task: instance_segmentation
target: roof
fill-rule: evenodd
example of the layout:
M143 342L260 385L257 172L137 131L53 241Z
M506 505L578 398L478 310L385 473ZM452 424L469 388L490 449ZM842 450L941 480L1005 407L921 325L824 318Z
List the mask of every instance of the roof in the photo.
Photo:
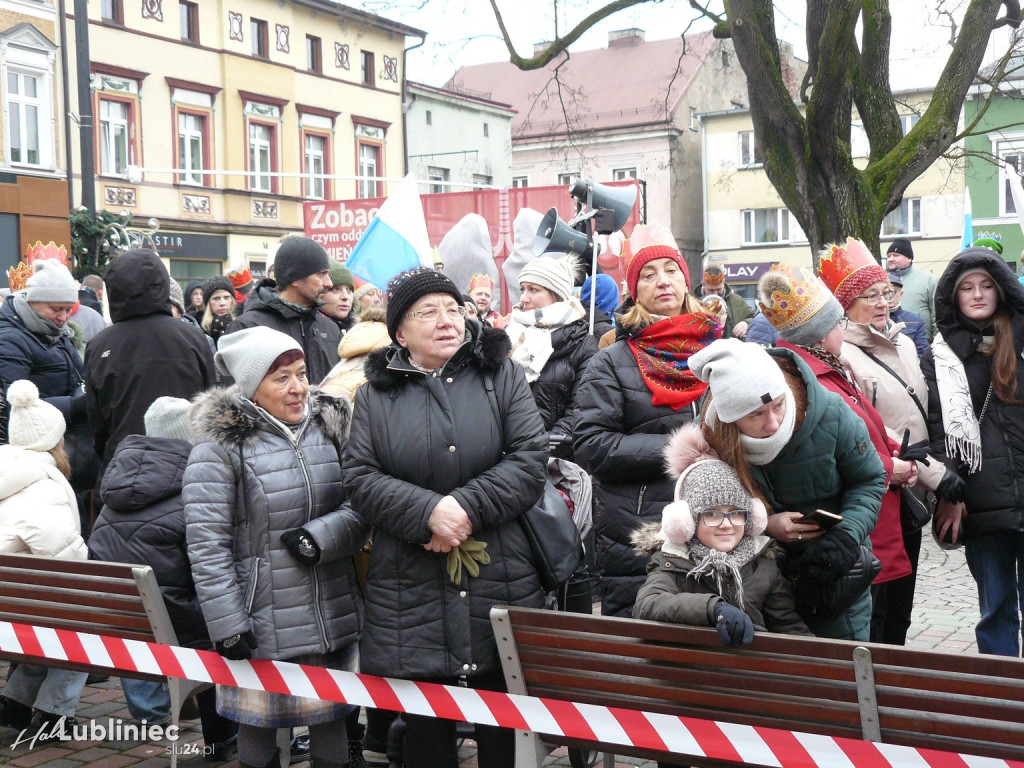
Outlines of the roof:
M354 7L348 6L334 0L293 0L297 4L349 18L364 24L408 37L417 37L425 39L427 32Z
M496 101L473 94L450 90L446 88L433 86L418 82L407 80L407 86L414 91L420 91L456 101L487 107L500 111L515 112L514 108L509 104Z
M710 31L672 39L579 52L571 51L567 62L562 54L541 70L523 71L508 61L461 67L446 85L445 89L511 104L519 113L512 120L512 136L517 139L567 134L567 120L572 124L573 132L633 128L670 123L679 105L716 43ZM553 75L557 67L562 93Z

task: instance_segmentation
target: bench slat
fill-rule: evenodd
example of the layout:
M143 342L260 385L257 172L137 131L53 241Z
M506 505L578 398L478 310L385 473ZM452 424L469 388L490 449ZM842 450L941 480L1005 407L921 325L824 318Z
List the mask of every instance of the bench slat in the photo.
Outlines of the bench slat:
M53 573L40 569L29 568L23 569L0 565L0 585L14 584L19 585L32 585L47 588L51 590L70 593L97 591L123 595L137 595L138 591L134 581L130 579L118 578L106 575L80 574L73 572Z
M0 619L55 628L74 628L78 631L119 636L125 631L132 631L153 634L149 619L143 614L120 614L99 609L84 609L73 606L58 606L50 603L23 601L5 601L0 608Z
M145 614L145 607L138 595L134 597L127 595L113 595L106 592L81 590L70 594L66 593L61 595L62 602L78 606L112 610L120 612ZM52 589L44 586L23 586L0 582L0 609L17 600L40 601L52 601L54 593Z

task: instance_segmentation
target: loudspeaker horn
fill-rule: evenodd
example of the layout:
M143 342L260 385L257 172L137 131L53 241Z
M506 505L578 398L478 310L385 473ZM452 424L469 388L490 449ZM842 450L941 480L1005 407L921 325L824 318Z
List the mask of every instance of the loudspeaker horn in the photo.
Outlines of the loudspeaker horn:
M546 252L561 252L585 255L589 253L590 245L587 235L574 229L559 219L557 208L552 207L544 216L536 234L534 246L535 254L539 255Z
M570 188L570 195L576 200L594 209L611 209L614 213L614 228L610 231L617 231L625 225L634 207L637 197L637 187L634 185L615 187L600 184L587 179L580 179Z

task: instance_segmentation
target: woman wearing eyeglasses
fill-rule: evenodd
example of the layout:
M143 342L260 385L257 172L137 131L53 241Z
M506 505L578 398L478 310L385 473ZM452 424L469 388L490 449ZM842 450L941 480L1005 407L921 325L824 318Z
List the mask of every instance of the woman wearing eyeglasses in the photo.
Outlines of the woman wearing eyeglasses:
M909 443L918 444L928 439L927 417L928 391L913 340L902 332L903 325L889 321L889 303L893 295L888 275L861 241L849 239L845 247L834 246L822 261L821 277L844 309L846 323L840 361L855 380L863 397L878 413L891 436L901 442L905 435ZM901 526L903 547L912 569L908 575L876 584L873 588L872 642L904 645L911 621L922 526L911 519L901 507ZM920 481L912 484L914 494L924 501L926 491L935 489L943 478L944 466L939 460L917 463Z
M361 646L361 670L371 674L452 684L464 677L471 688L506 689L488 613L494 604L541 607L544 595L519 518L539 500L544 484L548 437L521 367L509 358L510 342L506 333L465 318L462 295L448 276L424 267L396 276L388 285L386 325L393 344L369 354L365 368L367 382L357 393L343 471L353 507L372 521L373 541L364 595L365 614ZM403 761L407 768L455 768L457 764L455 722L408 715ZM513 766L515 733L506 729L476 726L480 766Z

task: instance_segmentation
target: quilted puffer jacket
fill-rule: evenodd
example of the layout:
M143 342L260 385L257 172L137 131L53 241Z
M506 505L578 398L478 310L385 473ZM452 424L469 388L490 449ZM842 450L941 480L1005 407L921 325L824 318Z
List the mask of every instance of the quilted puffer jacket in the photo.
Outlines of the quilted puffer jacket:
M538 501L545 481L546 435L522 369L508 357L511 344L505 332L469 321L464 344L434 376L412 367L405 351L395 344L371 353L366 363L367 383L357 391L352 431L345 455L344 475L354 508L372 519L374 541L365 586L366 617L361 645L361 668L364 672L408 678L473 676L501 669L488 611L496 604L540 607L544 597L526 536L518 518ZM446 493L457 499L472 521L472 539L485 543L489 560L474 578L463 572L459 583L453 583L446 570L447 555L423 549L432 537L427 524L431 511Z
M671 432L694 419L697 410L692 405L677 411L668 406L653 406L651 392L642 379L636 360L625 339L626 332L620 327L617 342L599 352L590 362L578 394L578 413L574 433L574 461L592 474L598 565L602 574L602 615L630 616L637 592L645 580L648 558L636 554L630 539L632 532L648 521L660 521L663 507L673 500L673 482L665 475L663 452Z
M364 544L367 527L343 502L339 449L346 436L350 411L348 403L311 390L306 420L294 439L234 389L212 389L198 398L190 414L190 427L197 440L184 475L186 535L193 577L211 639L217 641L252 630L258 642L257 658L284 659L311 653L324 654L357 641L360 620L357 584L351 558ZM321 560L314 568L299 564L281 541L282 532L304 526L322 550Z
M589 322L586 318L554 330L551 335L553 351L537 379L530 386L547 430L555 437L565 437L565 449L558 452L561 458L571 458L571 441L575 414L574 403L587 365L598 350L597 339L589 334Z

